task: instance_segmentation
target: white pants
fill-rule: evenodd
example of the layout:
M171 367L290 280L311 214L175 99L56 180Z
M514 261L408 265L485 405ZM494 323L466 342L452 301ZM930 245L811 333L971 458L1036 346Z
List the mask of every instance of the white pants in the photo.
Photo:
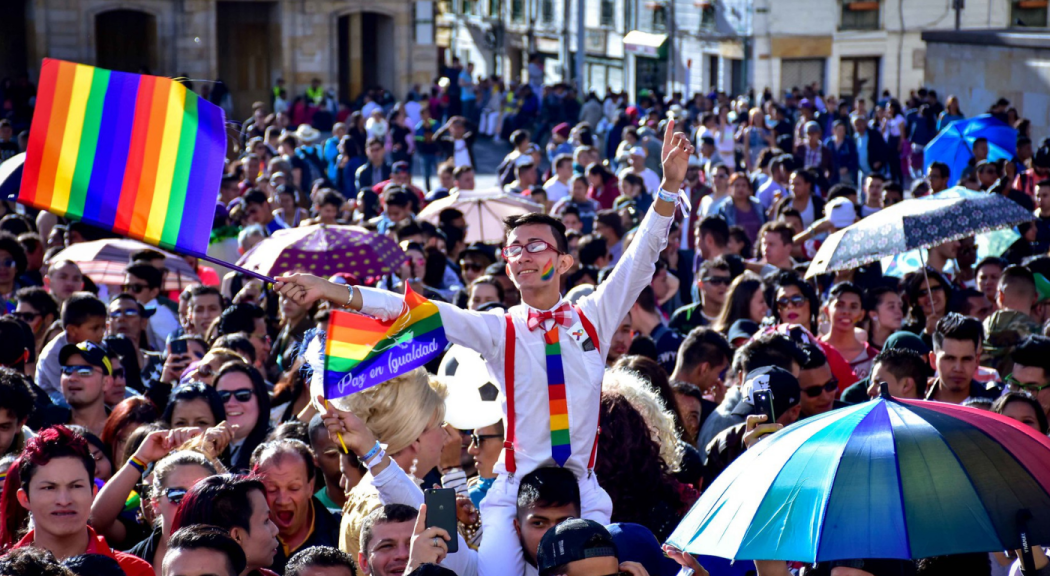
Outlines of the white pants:
M500 474L482 501L480 508L484 532L478 552L478 576L499 576L524 574L526 564L520 540L514 526L514 521L517 515L517 497L520 477ZM610 524L612 508L611 498L599 485L595 476L591 474L578 479L581 502L581 514L583 518L593 520L603 525Z
M483 135L492 136L499 136L500 128L500 117L501 113L497 111L495 112L487 110L483 110L481 116L479 130Z

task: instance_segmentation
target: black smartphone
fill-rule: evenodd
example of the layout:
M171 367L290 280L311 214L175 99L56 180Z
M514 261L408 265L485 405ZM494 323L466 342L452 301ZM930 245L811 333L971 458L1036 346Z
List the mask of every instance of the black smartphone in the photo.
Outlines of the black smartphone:
M188 341L183 339L178 339L170 342L170 355L174 356L178 356L183 355L188 353Z
M450 540L446 542L448 553L454 553L458 551L458 542L456 493L454 489L442 488L444 489L429 489L425 491L425 502L427 509L426 527L438 527L443 529L450 535Z
M776 423L776 419L773 408L773 400L771 391L767 390L761 390L753 392L753 397L755 409L755 414L765 414L767 418L764 424L771 424Z

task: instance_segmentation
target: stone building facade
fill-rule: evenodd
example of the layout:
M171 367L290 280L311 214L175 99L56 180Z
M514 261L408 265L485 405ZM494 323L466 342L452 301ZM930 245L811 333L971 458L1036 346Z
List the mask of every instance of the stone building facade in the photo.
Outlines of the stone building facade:
M27 72L35 82L42 57L53 57L125 71L147 69L154 74L212 80L221 78L231 90L237 116L246 117L254 100L268 101L276 79L284 79L290 96L302 94L315 77L345 100L356 98L366 87L383 86L400 98L415 84L427 84L437 75L440 55L434 44L434 3L426 0L4 0L13 17L0 24L0 32L13 47L6 56L0 56L0 77Z

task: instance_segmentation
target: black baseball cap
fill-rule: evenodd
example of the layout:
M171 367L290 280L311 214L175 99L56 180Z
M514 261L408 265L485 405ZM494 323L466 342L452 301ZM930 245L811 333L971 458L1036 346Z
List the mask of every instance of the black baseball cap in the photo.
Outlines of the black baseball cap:
M106 376L112 375L112 365L104 348L89 341L85 341L78 344L66 344L60 351L59 359L61 366L67 366L68 361L73 355L78 355L82 358L90 365L101 368Z
M801 394L799 382L793 374L777 366L766 366L751 371L746 375L743 391L749 403L754 406L753 395L755 391L769 390L772 397L774 413L778 416L784 413L799 403Z
M574 518L563 521L547 531L540 542L537 558L538 569L541 576L546 576L548 570L573 562L591 558L608 557L618 558L617 547L610 533L603 525L591 520Z

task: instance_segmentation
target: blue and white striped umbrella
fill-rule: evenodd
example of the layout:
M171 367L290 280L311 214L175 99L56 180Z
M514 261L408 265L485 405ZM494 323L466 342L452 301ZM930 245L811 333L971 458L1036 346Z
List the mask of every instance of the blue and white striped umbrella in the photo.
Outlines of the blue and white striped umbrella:
M955 187L927 197L906 200L886 209L882 210L830 235L820 248L807 270L806 278L830 272L855 268L887 257L922 248L930 248L947 242L990 231L1013 227L1021 223L1034 220L1034 215L1013 201L1000 195L972 191L962 187Z

